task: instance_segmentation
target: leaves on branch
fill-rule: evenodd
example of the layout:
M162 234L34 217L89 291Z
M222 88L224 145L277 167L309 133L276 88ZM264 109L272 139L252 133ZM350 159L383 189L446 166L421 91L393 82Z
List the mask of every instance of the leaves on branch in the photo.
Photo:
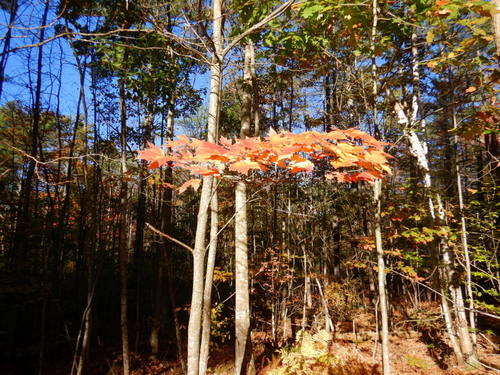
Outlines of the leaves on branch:
M169 141L164 145L166 151L150 143L148 148L139 152L138 158L149 161L149 168L158 168L171 161L173 167L185 169L194 175L206 176L211 175L220 176L224 174L237 173L246 176L252 171L264 172L273 167L283 168L293 174L302 172L309 174L318 166L325 167L324 159L335 169L340 171L327 172L324 177L328 180L335 179L339 182L352 182L363 181L372 182L377 178L382 178L384 173L392 173L387 161L391 156L383 151L383 147L388 144L379 141L358 129L336 130L326 133L311 131L296 134L288 132L276 133L272 128L267 138L246 138L233 141L223 138L216 144L182 135L177 140ZM181 194L189 187L198 188L201 180L193 179L183 184L178 190Z

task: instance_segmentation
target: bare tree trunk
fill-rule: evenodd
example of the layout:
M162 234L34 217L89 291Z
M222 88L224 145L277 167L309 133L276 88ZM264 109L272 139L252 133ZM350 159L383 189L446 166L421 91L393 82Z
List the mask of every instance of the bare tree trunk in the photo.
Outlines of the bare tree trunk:
M334 327L333 323L328 306L328 302L325 295L324 294L322 286L320 280L317 278L315 278L316 283L320 295L324 313L325 317L325 330L328 332L332 332L334 331Z
M251 352L250 331L250 314L248 255L248 243L247 232L248 224L246 203L247 199L246 183L241 180L236 183L235 194L235 289L235 334L236 338L235 353L235 375L251 373L255 373ZM254 56L254 47L252 42L248 42L245 47L244 52L244 73L241 96L242 98L242 108L240 137L245 138L249 136L252 118L252 111L253 107L252 102L253 85L252 72L252 61L255 61Z
M469 299L469 322L471 329L471 334L472 344L476 345L476 318L474 310L474 296L472 288L472 284L471 265L469 248L468 243L467 227L464 212L464 206L462 186L462 178L458 161L458 156L457 154L454 159L455 165L457 189L458 194L461 225L461 238L465 261L466 281L466 288L467 296ZM455 109L453 106L452 111L453 128L457 128L457 121ZM454 137L455 151L458 155L458 148L459 142L457 134Z
M28 169L24 181L23 179L20 197L21 201L18 213L12 252L15 267L17 271L22 271L28 258L27 249L25 244L27 235L26 231L30 215L30 210L33 179L35 172L37 155L38 155L41 112L42 111L41 104L42 75L43 63L43 48L44 44L47 18L49 9L50 1L46 0L44 10L42 17L40 31L38 39L39 43L38 49L35 94L34 92L33 113L30 154L31 157L28 162Z
M379 303L381 322L381 335L383 371L384 375L390 375L391 371L389 354L389 304L387 295L385 265L382 239L381 216L381 204L382 182L380 179L376 179L373 185L373 191L375 206L374 231L377 256L377 266ZM372 7L373 20L371 38L371 69L373 85L372 91L373 99L373 120L375 137L380 140L380 133L377 103L378 98L377 71L375 49L378 21L378 0L373 0Z
M153 301L153 312L151 322L151 330L149 336L149 342L151 353L151 358L157 359L159 347L159 334L163 315L164 295L165 258L170 245L165 239L154 247L156 247L156 276ZM163 194L160 193L161 201L159 212L160 211L162 226L162 231L165 233L170 233L171 229L169 223L171 219L171 214L169 210L171 209L171 189L167 187ZM165 172L165 182L169 183L169 174L171 174L170 169ZM171 139L169 133L169 128L167 124L167 139Z
M211 296L213 284L213 276L215 265L217 248L218 228L218 200L216 182L214 179L214 185L212 189L213 193L210 206L211 215L210 220L210 239L209 250L207 260L203 303L202 332L200 354L200 364L199 373L204 374L207 372L210 344L211 314L212 301Z
M494 7L493 5L492 10L492 17L495 35L495 40L498 58L500 59L500 0L493 0Z
M119 254L120 284L120 319L122 346L122 351L123 375L129 375L129 341L128 332L127 309L127 276L128 254L128 241L127 210L127 202L128 188L126 178L127 169L126 160L126 148L127 144L126 140L127 130L126 107L125 100L125 88L123 80L120 78L119 87L120 111L121 133L120 137L121 145L121 174L120 201L121 210L120 219Z
M136 309L135 339L134 350L137 352L139 348L141 325L140 323L142 319L140 307L142 300L142 285L141 274L143 263L144 239L144 231L146 220L146 205L147 201L146 190L146 180L145 173L146 165L141 161L138 166L139 168L139 177L140 179L138 193L136 215L136 229L134 245L135 278L136 286L136 292L135 311ZM153 125L154 117L152 113L148 112L145 116L143 130L142 145L146 146L147 142L151 142L151 130Z
M441 306L446 325L449 338L456 357L459 364L467 363L476 367L478 363L466 322L463 318L465 316L463 302L462 292L459 285L456 285L453 267L453 258L446 239L442 238L437 245L436 258L441 258L442 266L439 273L439 281L441 297ZM405 126L404 134L409 142L411 152L424 175L424 185L429 196L429 212L434 224L444 224L446 217L439 194L435 194L434 200L430 192L432 184L429 166L427 146L418 136L415 131L414 126L419 123L421 127L425 130L425 120L418 120L419 106L419 87L420 78L418 68L418 56L416 44L416 34L412 33L412 48L413 90L411 114L408 118L400 102L395 103L395 108L400 124ZM447 297L450 291L454 304L453 309L456 313L457 321L454 321Z
M191 309L188 327L188 347L187 370L187 375L205 375L199 372L200 358L201 333L204 289L204 275L205 271L204 260L206 251L205 246L205 238L207 229L208 215L208 210L212 198L213 176L205 176L203 180L198 213L193 256L193 286L191 302ZM213 34L212 38L214 46L213 56L210 68L211 72L208 117L208 127L207 140L210 142L215 142L217 138L217 134L218 120L220 108L220 96L222 80L222 65L223 33L222 35L223 21L222 10L223 4L223 0L213 0Z
M203 303L204 283L205 238L208 219L208 208L210 204L212 183L213 179L209 177L204 177L200 199L200 204L197 219L197 225L195 237L195 245L193 253L193 281L190 316L188 327L188 348L187 367L188 375L199 375L200 345L200 335Z
M386 292L386 279L384 255L382 240L381 217L381 198L382 182L380 179L376 179L374 183L374 199L376 207L374 231L375 237L375 243L377 254L377 259L378 289L380 305L379 303L381 322L381 330L382 352L383 371L384 375L388 375L391 374L389 351L389 329L388 298Z
M5 71L8 59L10 47L10 44L12 36L12 31L17 13L18 8L18 4L17 0L10 0L9 13L10 13L9 24L5 35L3 39L4 41L3 49L0 60L0 98L1 100L3 89L3 84L5 80Z
M236 212L235 221L235 285L236 289L235 300L235 332L236 336L235 355L235 375L246 374L244 367L245 357L247 349L247 342L249 338L250 318L249 292L248 285L248 259L247 236L246 197L246 184L242 181L238 181L236 186L235 195L235 208Z

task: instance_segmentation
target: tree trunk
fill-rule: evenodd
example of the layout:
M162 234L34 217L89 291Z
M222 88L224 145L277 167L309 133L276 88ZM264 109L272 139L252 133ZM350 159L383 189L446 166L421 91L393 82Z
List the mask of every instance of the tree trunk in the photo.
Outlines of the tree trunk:
M208 209L212 198L213 176L205 176L203 179L198 213L193 256L193 286L191 302L191 309L188 327L188 347L187 370L188 375L204 375L203 373L199 373L202 317L204 289L204 276L205 240L208 218ZM210 68L210 87L208 117L208 123L207 140L214 143L217 139L218 120L220 109L220 96L222 80L222 63L223 33L222 35L223 21L222 10L223 4L222 0L213 0L213 34L212 38L214 46L213 56Z
M200 353L200 365L199 374L204 374L207 372L210 344L211 314L212 301L211 296L213 284L213 276L215 265L217 248L218 228L218 200L216 182L214 179L214 185L212 188L213 193L210 208L211 213L210 222L210 241L207 261L203 302L202 333Z
M466 288L467 296L469 299L469 322L471 329L471 333L472 344L476 345L476 318L474 310L474 296L472 288L472 282L471 265L466 221L464 211L464 204L462 186L462 177L458 161L459 143L459 139L457 135L454 136L455 156L453 160L455 164L456 180L460 214L461 228L461 236L462 248L465 260L466 282ZM452 112L453 129L457 129L457 121L455 108L453 105ZM454 95L454 90L453 88L453 99ZM454 98L452 103L455 102Z
M39 140L39 131L41 115L41 100L43 57L43 42L45 38L46 25L50 1L46 0L41 22L40 32L38 40L40 44L38 48L37 64L36 83L34 97L32 126L30 155L31 157L28 162L28 169L24 181L23 179L20 197L21 202L19 207L12 251L12 256L15 269L22 272L28 257L26 243L28 236L26 232L30 215L30 210L33 178L35 173L36 163L36 159L38 154Z
M237 182L235 190L235 335L236 339L235 352L235 375L246 374L254 370L251 353L250 330L250 308L248 271L248 243L247 232L248 224L246 203L247 199L246 184L243 180ZM252 95L253 91L252 78L252 61L254 61L254 47L252 42L248 42L245 47L244 52L244 73L241 96L242 98L242 107L240 136L242 139L249 136L252 118Z
M376 206L374 229L375 239L375 243L377 254L377 264L379 303L381 322L382 359L383 365L383 375L390 375L391 373L389 354L389 327L388 300L386 292L386 279L384 255L382 240L381 217L381 198L382 182L380 179L376 179L373 187L374 199Z
M492 15L493 26L495 35L495 40L497 53L497 57L500 62L500 0L493 0Z
M204 268L205 246L205 240L208 218L208 208L210 204L212 185L213 178L204 176L200 199L200 204L197 219L197 225L195 237L195 245L193 253L193 282L190 314L188 328L188 346L187 369L188 375L199 375L200 346L200 334L203 303L204 283Z
M142 287L141 272L143 265L144 237L144 231L146 220L146 200L147 202L146 189L145 164L141 161L138 166L139 168L139 177L140 179L138 193L138 198L136 213L136 229L134 245L135 276L136 288L136 308L135 341L134 350L137 352L139 348L141 325L141 312L140 308L142 300ZM146 146L147 142L151 142L151 131L154 119L152 113L148 112L145 116L143 130L142 145Z
M127 121L126 116L125 87L124 82L120 78L119 87L120 113L121 133L120 137L121 145L121 174L120 197L120 204L121 210L120 217L119 252L120 286L120 319L122 346L122 351L123 375L129 375L129 345L127 313L127 282L128 248L128 238L127 213L128 185L126 179L127 170L126 159L126 149Z
M382 182L380 179L375 179L373 186L373 193L375 205L375 209L374 226L375 244L377 255L377 265L379 304L381 323L381 336L382 352L383 374L390 375L391 371L389 353L389 304L387 295L385 266L383 245L382 240L381 215L381 204ZM373 85L372 92L373 120L375 137L380 140L380 132L377 103L378 97L377 70L375 50L375 46L377 34L378 18L378 0L373 0L372 7L373 20L371 38L371 70Z
M12 36L12 31L17 13L18 8L18 4L17 0L10 0L9 13L10 13L9 24L7 30L3 39L4 41L3 50L1 55L0 64L0 98L1 100L3 89L3 84L5 80L5 71L7 63L10 50L10 44Z
M462 319L464 315L463 299L460 287L454 283L453 257L445 237L436 243L437 249L434 255L437 261L443 263L438 274L441 297L441 306L447 329L448 335L458 363L462 364L465 362L476 367L478 363L466 322ZM407 116L401 104L397 101L395 108L399 121L405 127L404 134L410 145L410 150L424 176L424 185L428 195L429 213L434 225L444 225L446 217L439 194L432 196L431 192L432 184L429 166L427 146L424 141L420 140L415 131L415 125L419 123L421 128L425 130L425 120L418 120L420 95L419 88L420 77L418 67L418 56L416 44L416 33L412 34L412 50L413 90L411 115ZM453 309L456 313L457 321L454 321L447 297L450 292L454 303Z

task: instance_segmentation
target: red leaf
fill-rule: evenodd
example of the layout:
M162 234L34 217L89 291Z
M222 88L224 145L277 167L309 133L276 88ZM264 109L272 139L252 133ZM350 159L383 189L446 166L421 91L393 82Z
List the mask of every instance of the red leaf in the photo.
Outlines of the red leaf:
M350 181L352 182L363 181L372 182L376 179L375 178L371 173L365 172L358 172L360 173L355 173L350 176L349 177Z

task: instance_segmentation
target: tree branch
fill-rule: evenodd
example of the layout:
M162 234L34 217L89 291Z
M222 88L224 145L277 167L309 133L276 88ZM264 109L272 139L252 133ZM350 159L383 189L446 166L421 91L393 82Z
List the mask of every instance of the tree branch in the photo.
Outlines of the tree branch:
M189 246L186 244L162 232L151 225L152 224L146 223L146 226L155 233L175 243L188 250L192 253L194 252L194 249Z
M261 21L255 24L245 31L239 35L231 42L226 46L222 52L222 58L236 45L244 38L259 29L263 27L271 21L278 17L291 7L295 0L290 0L277 8Z

